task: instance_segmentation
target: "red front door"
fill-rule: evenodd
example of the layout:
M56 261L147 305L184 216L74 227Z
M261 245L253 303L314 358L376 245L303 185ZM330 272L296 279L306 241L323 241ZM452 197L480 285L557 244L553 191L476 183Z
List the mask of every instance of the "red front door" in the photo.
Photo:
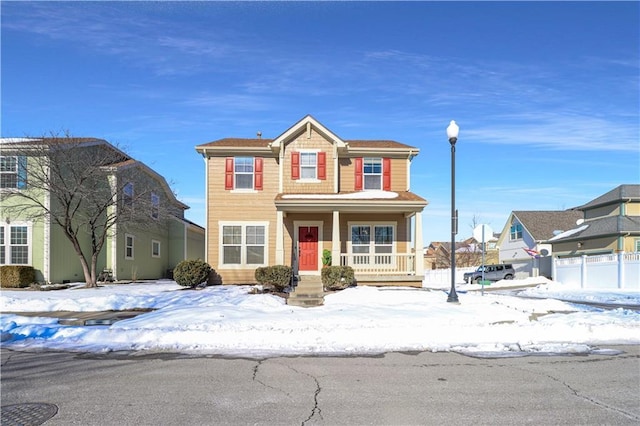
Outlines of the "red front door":
M318 271L318 226L304 226L299 228L298 238L299 252L299 271Z

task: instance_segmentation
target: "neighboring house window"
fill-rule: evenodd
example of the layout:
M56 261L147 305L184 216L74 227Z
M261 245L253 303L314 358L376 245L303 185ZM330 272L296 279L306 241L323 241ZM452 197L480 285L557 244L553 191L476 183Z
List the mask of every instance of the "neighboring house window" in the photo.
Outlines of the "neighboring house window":
M152 243L151 253L152 257L157 258L159 258L161 255L161 250L160 252L161 246L161 245L160 241L154 240L153 239L151 245Z
M356 264L364 264L387 265L392 264L392 254L394 251L394 225L381 224L377 225L351 225L351 251L353 255L353 262Z
M391 160L388 158L372 158L354 158L355 172L355 190L378 190L391 191Z
M31 234L29 225L17 224L0 224L0 264L13 265L30 265L30 246Z
M326 180L326 152L308 151L297 151L291 153L291 178L294 180Z
M222 244L221 263L225 265L264 265L266 262L266 243L267 239L266 230L266 225L254 224L226 224L221 226L222 236Z
M231 190L235 189L242 190L262 190L263 166L263 159L260 157L230 157L225 159L225 190Z
M123 206L128 207L133 207L134 192L134 188L133 183L128 182L123 188Z
M523 230L522 225L518 223L519 224L513 224L510 228L510 240L515 240L522 239Z
M128 260L134 259L134 236L129 234L125 234L125 259L130 259Z
M640 239L635 239L635 245L634 243L635 248L634 252L640 252Z
M25 156L0 156L0 189L26 189L26 170L27 165Z
M159 212L160 198L157 194L153 193L151 193L151 217L155 219L159 219Z

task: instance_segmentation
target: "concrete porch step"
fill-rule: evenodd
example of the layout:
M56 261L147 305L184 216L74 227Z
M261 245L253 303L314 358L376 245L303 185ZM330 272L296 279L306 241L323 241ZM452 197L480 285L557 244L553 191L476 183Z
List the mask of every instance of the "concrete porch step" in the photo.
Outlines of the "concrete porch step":
M324 301L324 295L323 286L320 277L301 277L296 286L287 299L287 303L288 305L305 307L318 306L322 305Z

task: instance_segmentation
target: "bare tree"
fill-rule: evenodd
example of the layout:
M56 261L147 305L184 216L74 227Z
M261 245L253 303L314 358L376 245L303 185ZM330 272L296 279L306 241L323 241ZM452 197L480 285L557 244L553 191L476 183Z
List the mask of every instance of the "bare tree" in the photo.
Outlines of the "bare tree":
M23 182L17 185L4 185L0 200L6 213L18 215L22 218L33 220L45 220L60 227L72 245L82 267L87 288L97 286L97 264L99 255L109 236L120 230L159 227L169 213L165 206L169 203L159 203L157 198L161 194L149 168L134 160L118 148L101 139L77 138L67 135L62 137L29 138L2 144L3 156L15 156L19 169L17 174Z

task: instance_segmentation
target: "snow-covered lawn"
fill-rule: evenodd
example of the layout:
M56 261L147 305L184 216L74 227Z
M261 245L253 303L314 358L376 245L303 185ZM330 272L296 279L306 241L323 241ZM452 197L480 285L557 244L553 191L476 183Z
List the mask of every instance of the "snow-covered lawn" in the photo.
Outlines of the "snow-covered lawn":
M2 347L17 349L48 349L97 352L120 351L163 351L250 357L323 354L328 355L376 354L392 351L449 351L507 356L535 353L586 353L612 344L640 344L640 312L621 308L605 310L560 301L553 298L640 305L640 292L613 292L568 290L556 283L545 280L541 285L524 290L525 294L539 298L522 298L485 291L483 296L473 285L461 285L458 292L460 304L447 303L446 290L426 287L421 289L358 287L327 295L324 306L311 308L290 307L278 296L266 294L251 294L252 286L214 286L199 290L186 290L171 281L122 285L108 285L95 289L74 288L52 291L2 291L0 295ZM7 312L95 311L153 309L134 318L120 321L108 326L61 326L55 318L21 316ZM495 283L491 289L533 284L521 280Z

